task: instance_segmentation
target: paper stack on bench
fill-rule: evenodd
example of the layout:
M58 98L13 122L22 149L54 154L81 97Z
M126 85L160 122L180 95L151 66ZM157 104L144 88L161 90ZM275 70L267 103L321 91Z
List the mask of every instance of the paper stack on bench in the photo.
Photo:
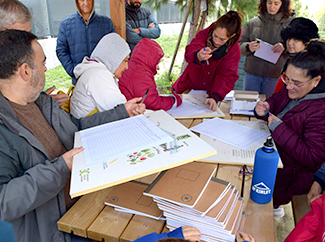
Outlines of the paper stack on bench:
M228 182L213 177L217 166L209 164L194 162L184 165L162 172L148 188L143 194L149 196L157 203L158 208L162 210L167 221L167 227L171 230L181 226L190 225L199 229L202 234L201 240L208 242L217 241L235 241L235 235L238 230L243 218L243 199L238 195L238 191Z

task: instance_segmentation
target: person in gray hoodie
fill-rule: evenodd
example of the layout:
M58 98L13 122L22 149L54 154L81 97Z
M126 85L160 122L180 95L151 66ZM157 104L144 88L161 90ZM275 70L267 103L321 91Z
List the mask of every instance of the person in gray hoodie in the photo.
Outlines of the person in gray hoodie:
M29 242L42 241L47 242L70 241L70 235L59 231L56 223L65 212L71 199L64 191L69 186L67 181L71 174L73 156L82 151L82 147L78 148L73 148L75 132L87 128L136 115L145 111L145 104L129 103L117 106L113 109L95 114L88 118L76 119L59 107L58 102L42 91L45 84L45 62L46 58L36 36L29 32L17 30L6 30L0 32L0 162L0 219L9 222L13 225L18 242Z
M284 48L280 34L281 30L287 26L295 16L294 11L291 7L292 3L292 0L259 0L258 11L259 15L248 21L243 29L242 35L239 41L242 54L247 56L243 67L245 74L243 88L244 90L257 91L262 94L265 94L267 98L271 96L277 83L279 77L283 66L285 62L285 55L281 55L278 61L274 64L254 56L255 51L259 49L260 45L258 39L274 45L272 49L274 53L283 52Z
M103 111L108 110L119 104L123 104L126 103L126 99L119 89L118 84L118 78L120 78L124 70L128 69L128 61L130 52L130 48L124 39L115 33L111 33L104 36L100 41L89 58L86 56L80 64L75 67L74 72L75 76L80 79L74 89L70 104L70 111L73 116L77 118L84 117L98 111Z

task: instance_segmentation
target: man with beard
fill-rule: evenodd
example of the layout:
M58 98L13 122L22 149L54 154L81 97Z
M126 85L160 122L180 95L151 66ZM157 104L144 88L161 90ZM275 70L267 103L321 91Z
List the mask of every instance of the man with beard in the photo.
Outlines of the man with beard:
M131 51L132 51L137 43L143 38L156 39L160 37L161 30L160 29L157 22L155 20L148 9L141 7L143 0L126 0L125 6L126 10L126 33L127 41L130 47Z
M70 196L63 192L70 190L67 181L71 174L73 156L82 151L83 147L73 148L74 133L80 130L143 113L146 105L138 103L138 100L119 105L110 110L97 113L87 118L75 119L59 107L58 103L42 91L45 84L46 58L36 36L29 32L17 30L6 30L0 32L0 162L0 219L12 223L18 241L32 242L37 241L55 242L60 241L70 242L70 235L59 231L56 224L71 204Z
M86 56L90 56L100 39L105 35L109 33L116 32L111 19L106 16L96 13L94 9L94 0L75 0L77 9L76 12L64 18L60 24L56 50L57 56L68 75L72 76L72 84L75 85L77 80L73 72L76 65L82 62L83 58Z

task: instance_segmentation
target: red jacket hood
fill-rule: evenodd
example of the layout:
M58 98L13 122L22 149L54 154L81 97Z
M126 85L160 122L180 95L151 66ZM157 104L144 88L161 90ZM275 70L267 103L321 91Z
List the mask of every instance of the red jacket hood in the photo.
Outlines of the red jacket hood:
M144 38L138 42L133 51L131 56L130 61L138 63L142 63L150 68L155 75L156 73L156 67L159 62L164 55L164 53L160 45L156 42L155 41L148 38Z

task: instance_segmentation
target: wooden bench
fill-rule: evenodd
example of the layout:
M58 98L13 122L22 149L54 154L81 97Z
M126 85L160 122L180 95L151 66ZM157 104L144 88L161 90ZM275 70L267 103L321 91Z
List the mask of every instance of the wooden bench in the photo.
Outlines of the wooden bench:
M311 209L311 208L308 203L307 198L307 194L303 194L301 195L296 195L292 197L292 201L291 201L294 218L295 226L299 221L300 219L308 213Z

